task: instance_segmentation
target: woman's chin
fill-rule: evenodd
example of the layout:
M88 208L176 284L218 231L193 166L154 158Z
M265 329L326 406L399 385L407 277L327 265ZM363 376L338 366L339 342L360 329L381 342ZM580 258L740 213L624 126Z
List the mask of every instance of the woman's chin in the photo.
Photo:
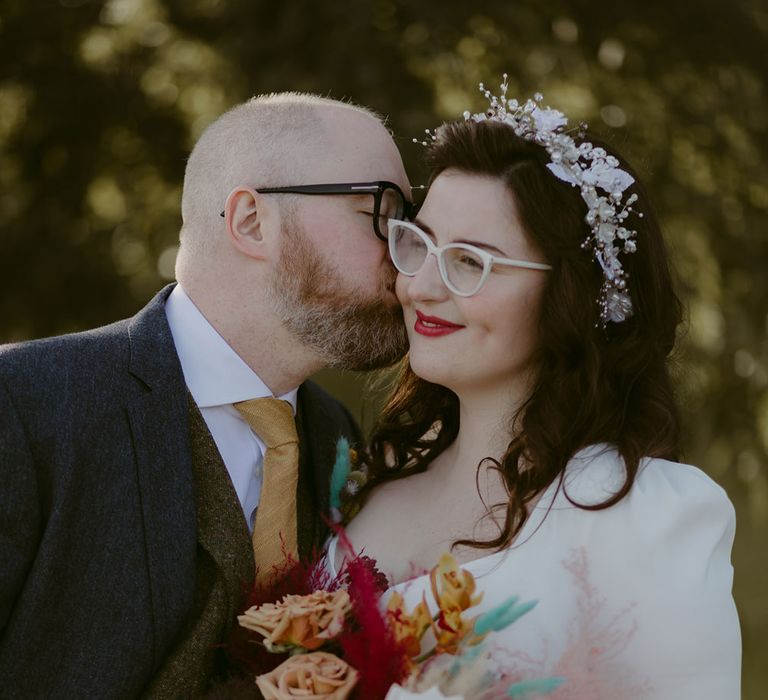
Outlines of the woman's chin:
M411 370L421 379L436 385L440 385L453 390L453 386L458 378L456 373L447 370L447 368L436 366L434 362L420 362L417 358L409 357Z

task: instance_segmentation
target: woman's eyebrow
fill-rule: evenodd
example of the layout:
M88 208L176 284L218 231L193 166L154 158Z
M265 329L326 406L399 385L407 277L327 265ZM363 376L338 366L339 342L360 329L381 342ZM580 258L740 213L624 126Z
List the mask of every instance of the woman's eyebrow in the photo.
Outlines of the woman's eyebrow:
M479 248L486 250L493 253L495 252L499 257L508 257L506 253L497 247L491 244L485 242L467 239L460 239L452 242L457 243L462 243L472 245Z
M413 221L413 223L434 239L435 235L434 231L425 223L417 217Z
M455 243L461 243L471 245L496 254L501 257L508 257L506 253L497 247L488 243L470 239L459 239L450 242ZM436 237L433 230L420 219L416 218L413 223L414 223L432 238L436 240Z

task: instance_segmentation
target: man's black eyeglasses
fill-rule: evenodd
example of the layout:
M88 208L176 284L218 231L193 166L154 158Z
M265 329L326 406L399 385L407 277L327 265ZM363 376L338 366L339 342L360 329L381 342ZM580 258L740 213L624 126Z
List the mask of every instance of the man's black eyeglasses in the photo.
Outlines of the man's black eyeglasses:
M382 240L387 240L386 219L408 219L412 218L414 207L413 203L407 199L397 184L387 181L373 181L375 182L355 183L321 184L260 188L254 188L257 192L267 194L286 193L312 195L352 195L371 194L374 198L374 205L372 215L374 233ZM226 213L222 211L220 216L224 217Z

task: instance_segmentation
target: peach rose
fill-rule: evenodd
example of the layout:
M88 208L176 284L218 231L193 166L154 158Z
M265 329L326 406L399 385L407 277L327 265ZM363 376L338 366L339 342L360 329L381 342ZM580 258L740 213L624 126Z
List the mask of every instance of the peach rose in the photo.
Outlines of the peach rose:
M240 625L264 636L264 646L271 651L282 651L294 647L300 647L310 650L315 650L338 635L342 630L347 615L351 608L351 602L346 589L333 592L317 591L305 596L287 595L279 602L275 604L270 603L259 606L254 606L238 617Z
M345 700L351 693L357 681L358 675L357 671L335 655L324 652L313 652L306 654L298 654L289 658L271 672L257 677L256 682L265 700L291 700L298 698L305 700Z

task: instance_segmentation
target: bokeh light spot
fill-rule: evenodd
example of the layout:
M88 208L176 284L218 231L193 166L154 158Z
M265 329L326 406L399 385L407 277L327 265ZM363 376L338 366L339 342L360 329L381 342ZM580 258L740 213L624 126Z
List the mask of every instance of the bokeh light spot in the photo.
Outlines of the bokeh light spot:
M573 43L577 41L579 33L578 25L570 19L563 17L554 20L552 27L553 32L560 41L567 43Z
M159 276L165 280L175 280L175 265L177 256L179 249L178 245L174 245L168 247L159 254L157 261L157 269Z
M621 68L624 62L625 56L625 48L622 42L610 38L603 41L600 46L598 52L598 61L606 68L610 70L617 70Z
M606 125L615 128L619 128L625 126L627 121L627 116L624 110L620 106L611 104L601 108L600 113L601 118Z

